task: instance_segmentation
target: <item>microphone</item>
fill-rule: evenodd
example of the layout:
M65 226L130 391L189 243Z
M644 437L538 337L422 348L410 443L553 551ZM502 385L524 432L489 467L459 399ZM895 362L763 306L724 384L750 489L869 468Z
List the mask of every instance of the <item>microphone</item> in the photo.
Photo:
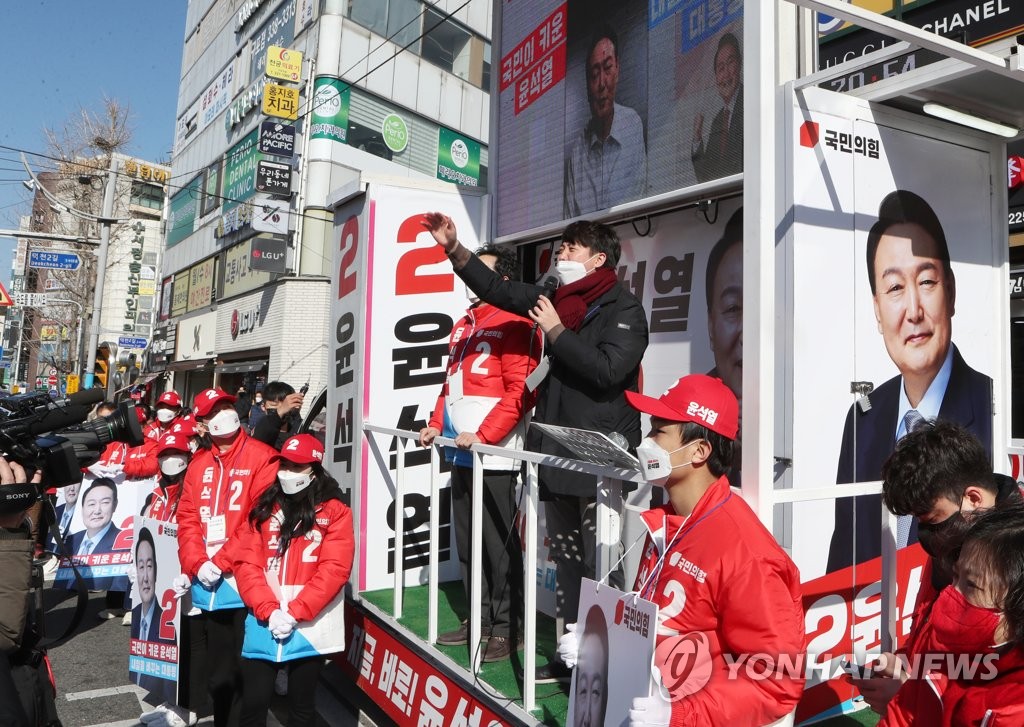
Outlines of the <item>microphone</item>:
M559 283L557 276L551 273L549 273L541 282L540 284L543 289L542 294L552 300L553 295L558 287ZM531 333L536 331L539 326L539 322L535 321L531 330Z

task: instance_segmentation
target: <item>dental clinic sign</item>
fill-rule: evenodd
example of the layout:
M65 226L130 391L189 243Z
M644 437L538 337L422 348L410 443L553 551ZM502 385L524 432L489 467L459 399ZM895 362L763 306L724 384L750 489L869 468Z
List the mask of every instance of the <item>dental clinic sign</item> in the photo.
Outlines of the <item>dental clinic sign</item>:
M437 165L436 177L441 180L467 186L479 186L480 180L480 167L481 145L446 128L440 126L438 136Z

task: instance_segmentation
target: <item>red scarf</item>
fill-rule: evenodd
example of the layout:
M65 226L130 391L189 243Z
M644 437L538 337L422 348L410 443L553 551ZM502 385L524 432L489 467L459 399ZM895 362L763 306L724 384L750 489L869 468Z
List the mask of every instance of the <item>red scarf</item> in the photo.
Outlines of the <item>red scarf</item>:
M618 284L618 278L616 273L612 268L602 267L581 279L570 284L559 287L555 293L553 301L557 314L566 328L575 332L581 327L589 307L592 303L611 290Z

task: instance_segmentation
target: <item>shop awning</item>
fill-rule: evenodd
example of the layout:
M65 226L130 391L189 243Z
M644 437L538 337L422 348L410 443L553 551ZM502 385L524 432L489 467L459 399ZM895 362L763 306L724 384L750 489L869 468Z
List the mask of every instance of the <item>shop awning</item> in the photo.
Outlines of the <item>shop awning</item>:
M267 367L266 361L249 361L247 362L235 362L222 364L215 367L215 372L228 374L239 373L248 373L257 372Z
M169 371L186 371L200 369L206 367L210 361L210 359L197 359L193 360L171 361L166 368Z

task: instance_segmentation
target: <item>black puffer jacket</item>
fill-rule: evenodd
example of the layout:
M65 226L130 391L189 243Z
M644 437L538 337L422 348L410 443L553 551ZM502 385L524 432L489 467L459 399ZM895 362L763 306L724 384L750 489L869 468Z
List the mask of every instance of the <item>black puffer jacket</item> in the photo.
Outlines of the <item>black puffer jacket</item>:
M619 432L634 449L641 440L640 415L625 400L624 391L637 391L640 363L648 344L648 322L640 301L622 286L616 286L591 305L578 332L565 329L545 351L551 356L551 371L541 387L533 421L610 433ZM540 295L554 296L541 286L502 279L473 255L456 272L481 299L498 307L525 316L535 306ZM549 499L551 495L595 496L595 479L592 475L541 466L539 473L542 497ZM528 449L565 457L575 456L552 440L531 428L527 440Z
M29 604L28 600L31 580L33 545L28 527L14 529L0 528L0 654L9 655L18 649L23 635Z

